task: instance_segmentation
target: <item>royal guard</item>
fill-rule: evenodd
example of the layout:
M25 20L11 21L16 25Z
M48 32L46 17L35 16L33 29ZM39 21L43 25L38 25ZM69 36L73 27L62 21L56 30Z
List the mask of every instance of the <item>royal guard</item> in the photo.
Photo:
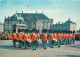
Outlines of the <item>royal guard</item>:
M27 42L28 37L26 32L25 30L24 39L24 45L25 43L24 47L25 45L25 49L28 48L28 40Z
M58 37L58 47L60 47L60 43L61 37L60 32L58 30L59 33L57 37Z
M36 50L36 35L34 29L32 35L32 36L31 40L32 38L32 46L33 50Z
M30 47L31 39L31 37L30 30L27 31L27 35L28 39L27 37L28 47Z
M68 39L69 43L67 44L71 44L71 31L69 31L69 41Z
M57 33L57 31L54 31L53 33L55 41L56 40L58 40ZM57 42L55 42L54 45L57 45Z
M46 34L47 30L48 29L44 29L43 38L43 43L44 49L46 49L47 41L47 32Z
M65 35L66 39L66 46L68 43L69 35L67 30L66 32L66 37Z
M50 36L50 46L52 49L55 41L52 39L54 38L52 30L50 30L49 33L50 33L49 38Z
M60 42L61 46L63 43L63 39L64 41L62 30L60 35L61 37L61 44Z
M66 36L65 32L66 33L64 30L63 34L64 32L63 36L64 40L63 39L63 43L65 46Z
M36 33L37 37L36 38L37 42L37 46L39 46L40 38L39 30L36 30Z
M12 36L13 42L13 46L16 47L16 43L17 35L15 31L14 30Z
M75 31L73 31L73 44L75 44Z
M51 42L50 37L50 31L49 29L49 33L47 37L48 37L48 42L50 47Z
M71 32L71 39L70 44L72 44L73 37L72 30Z
M7 40L11 39L10 38L10 33L8 33L7 36Z
M44 30L42 30L41 38L42 40L42 47L43 45L43 38Z
M24 46L24 38L23 40L24 35L23 28L21 32L20 31L21 39L22 46Z
M18 36L19 46L20 49L22 46L22 40L21 42L22 37L20 32L18 32Z

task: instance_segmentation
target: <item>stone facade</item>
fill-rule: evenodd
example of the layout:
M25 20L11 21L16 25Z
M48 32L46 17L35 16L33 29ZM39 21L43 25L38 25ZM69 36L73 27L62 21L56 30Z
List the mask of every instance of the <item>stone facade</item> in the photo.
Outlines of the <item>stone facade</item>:
M71 21L69 17L69 21L68 19L64 24L63 21L61 25L59 21L57 25L57 23L52 25L51 29L54 30L67 31L76 31L77 29L77 24Z
M53 19L49 19L48 17L43 14L43 13L23 13L23 12L22 13L15 13L13 16L9 17L9 19L5 17L5 19L4 22L5 24L4 24L4 32L7 32L9 29L11 33L13 31L13 25L20 23L20 20L19 20L21 18L22 21L24 21L24 24L26 24L26 27L27 29L33 29L33 28L36 28L37 30L40 30L40 33L41 33L42 29L50 29L50 25L52 25L53 24ZM9 24L8 24L9 21ZM19 22L18 21L19 21Z
M0 21L0 32L3 32L3 25Z

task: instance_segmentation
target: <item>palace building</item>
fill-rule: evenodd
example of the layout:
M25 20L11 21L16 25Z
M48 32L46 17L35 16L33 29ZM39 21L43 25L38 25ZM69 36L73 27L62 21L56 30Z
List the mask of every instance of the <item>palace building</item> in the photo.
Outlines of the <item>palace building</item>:
M43 29L50 29L50 27L53 23L53 19L49 19L45 14L44 15L42 10L42 13L37 13L37 10L36 13L23 13L23 10L22 13L18 13L16 12L13 16L6 18L5 16L4 25L4 32L13 32L13 30L19 31L17 30L20 29L30 29L37 28L35 29L40 30L40 34L42 30Z
M70 18L65 22L63 24L63 21L60 25L60 21L57 23L52 25L51 28L54 32L54 30L61 31L75 31L76 33L77 29L77 24L76 23L71 21Z

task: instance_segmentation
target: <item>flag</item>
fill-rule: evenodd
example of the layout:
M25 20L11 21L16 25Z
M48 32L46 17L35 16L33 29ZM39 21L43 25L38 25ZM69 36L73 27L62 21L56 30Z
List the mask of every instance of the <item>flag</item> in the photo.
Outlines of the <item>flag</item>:
M31 6L27 5L28 8Z

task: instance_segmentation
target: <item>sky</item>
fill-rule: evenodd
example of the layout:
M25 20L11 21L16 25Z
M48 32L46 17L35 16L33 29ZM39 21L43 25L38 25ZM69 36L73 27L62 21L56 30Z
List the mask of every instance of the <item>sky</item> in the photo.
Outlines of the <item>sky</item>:
M38 13L42 13L43 10L43 13L51 19L53 19L53 24L54 24L59 21L60 21L60 23L64 22L63 23L68 20L69 17L71 21L76 22L77 26L77 31L80 27L80 0L0 0L0 22L4 22L5 17L8 18L6 17L11 16L15 14L17 10L18 13L21 13L23 11L25 13L35 13L37 10ZM31 6L28 8L27 5Z

